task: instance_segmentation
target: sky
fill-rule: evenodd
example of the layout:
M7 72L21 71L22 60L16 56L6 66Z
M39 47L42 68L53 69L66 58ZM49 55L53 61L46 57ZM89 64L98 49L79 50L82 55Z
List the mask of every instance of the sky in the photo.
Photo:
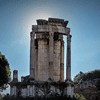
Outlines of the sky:
M36 24L36 19L47 19L50 17L59 18L64 19L69 21L68 27L72 28L71 29L72 40L71 44L71 61L72 59L71 68L71 75L72 79L73 79L75 75L79 73L80 71L85 72L92 71L90 70L100 69L100 0L0 0L0 52L2 52L6 57L10 65L11 72L14 70L18 70L19 77L19 81L21 76L24 76L29 75L30 55L30 34L32 27L32 25ZM65 46L66 44L66 39L64 39L65 41ZM65 58L65 62L66 64L66 60ZM66 52L66 47L65 50Z

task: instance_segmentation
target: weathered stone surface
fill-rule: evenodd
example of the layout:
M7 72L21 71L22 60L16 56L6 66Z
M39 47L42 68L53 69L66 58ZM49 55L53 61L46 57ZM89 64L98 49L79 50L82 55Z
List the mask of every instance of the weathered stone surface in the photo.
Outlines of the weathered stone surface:
M69 34L69 28L67 28L66 29L64 20L58 19L52 19L52 18L47 21L45 20L37 20L37 24L38 24L37 26L35 25L32 26L32 30L36 37L33 37L31 34L31 39L33 42L31 42L31 50L32 48L31 52L33 50L30 55L31 55L31 65L32 67L30 68L31 76L34 75L36 80L48 80L48 78L50 78L54 80L55 81L60 81L58 80L64 81L64 44L62 44L63 38L63 34ZM34 50L35 44L34 45L35 38L37 42L37 49L35 48Z
M21 91L21 95L24 97L28 96L27 95L27 89L26 88L22 88Z
M48 66L49 63L48 58L48 48L47 41L43 40L38 40L38 56L37 54L38 58L38 75L37 73L38 77L38 80L46 80L44 81L48 80L48 74L49 76L48 68L49 64Z
M16 86L11 86L10 91L11 96L14 96L12 95L16 96L17 94Z
M11 95L18 95L21 91L21 94L20 95L24 97L27 96L49 96L53 94L56 95L54 94L62 95L62 92L64 92L64 95L70 95L72 98L73 94L73 88L70 83L70 82L65 83L64 80L64 44L63 35L67 35L67 56L66 54L67 60L67 66L66 64L67 73L66 75L69 82L71 79L71 41L70 28L66 27L68 22L69 21L64 21L63 19L49 18L47 22L47 20L37 20L37 25L33 25L32 28L30 44L30 78L29 76L27 77L21 78L21 82L18 83L18 75L16 70L13 75L13 81L11 83L11 91L10 89ZM64 85L63 90L59 90L63 87ZM59 83L59 82L63 82L64 83ZM16 80L17 78L17 81L14 81L14 80Z
M66 63L67 61L66 65L67 63L66 68L66 76L67 80L71 80L71 37L73 36L69 35L67 37L67 52L66 57L67 55Z

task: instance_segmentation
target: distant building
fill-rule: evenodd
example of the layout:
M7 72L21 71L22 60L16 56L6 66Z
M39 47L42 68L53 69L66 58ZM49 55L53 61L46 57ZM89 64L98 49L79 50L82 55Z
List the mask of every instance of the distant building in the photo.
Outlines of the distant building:
M17 96L17 95L25 97L28 96L34 97L35 96L51 96L62 95L73 96L73 83L71 80L71 41L70 28L67 27L68 21L64 21L63 19L51 18L47 19L49 20L45 20L41 19L37 20L37 25L32 25L32 31L30 34L30 74L29 76L21 77L21 82L18 82L18 71L16 70L14 70L13 75L13 79L11 83L10 84L10 95L12 95ZM64 40L63 35L67 36L67 45L65 45L67 49L67 53L66 56L67 60L66 69L67 74L66 75L66 81L64 81Z

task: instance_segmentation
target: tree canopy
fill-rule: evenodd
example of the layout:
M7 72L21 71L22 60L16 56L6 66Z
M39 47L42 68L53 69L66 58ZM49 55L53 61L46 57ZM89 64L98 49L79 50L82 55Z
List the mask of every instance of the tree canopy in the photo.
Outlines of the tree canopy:
M0 89L4 89L9 81L10 81L11 74L10 69L9 63L8 62L4 55L0 52Z
M86 73L81 72L77 74L74 78L74 82L75 84L79 84L83 81L95 80L94 85L96 86L97 90L99 90L100 92L100 70L93 70L95 71L91 71Z
M92 71L85 73L81 72L77 74L74 78L74 82L77 83L79 83L81 81L91 80L96 79L100 79L100 70L99 69L97 70Z

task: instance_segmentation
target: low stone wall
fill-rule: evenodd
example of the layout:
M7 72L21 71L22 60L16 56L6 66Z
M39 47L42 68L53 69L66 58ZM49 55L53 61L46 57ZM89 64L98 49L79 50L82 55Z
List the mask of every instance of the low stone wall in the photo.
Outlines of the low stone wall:
M77 100L74 96L73 98L65 96L61 96L47 97L25 97L27 98L19 97L10 96L6 96L2 99L5 100Z

